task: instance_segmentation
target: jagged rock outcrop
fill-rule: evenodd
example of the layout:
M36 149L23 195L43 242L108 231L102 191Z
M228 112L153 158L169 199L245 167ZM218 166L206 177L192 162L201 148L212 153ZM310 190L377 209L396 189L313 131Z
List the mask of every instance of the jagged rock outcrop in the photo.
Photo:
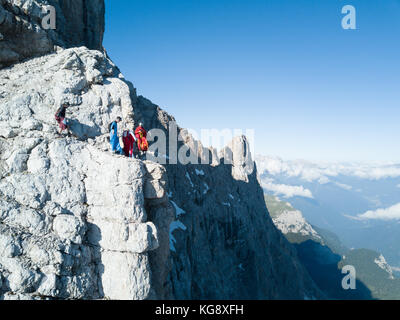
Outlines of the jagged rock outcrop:
M324 241L312 225L307 222L301 211L297 210L289 203L282 200L275 196L269 195L265 197L266 204L275 225L285 236L290 242L297 243L303 242L307 240L312 240L321 244L321 245L325 245Z
M102 50L102 44L104 29L104 18L105 6L103 0L49 0L45 1L37 0L0 0L0 66L6 66L30 57L41 55L54 51L55 46L66 48L84 46L91 49ZM46 10L46 6L52 6L55 10L55 29L47 29L46 24L49 24L47 17L50 11Z
M251 299L293 299L320 298L321 294L297 258L295 250L274 226L266 208L246 137L237 137L218 155L215 149L206 149L184 129L178 127L175 134L170 130L173 117L143 97L137 96L135 90L103 52L81 47L73 47L33 58L0 70L0 299L45 299L49 298L78 299ZM151 150L148 161L127 158L109 153L107 140L109 123L119 114L125 119L120 127L142 121L147 129L158 129L168 137L165 150ZM88 38L87 31L79 31L81 18L77 15L75 22L64 22L57 36L68 46L96 43L97 31ZM70 102L68 116L73 137L60 137L56 132L54 113L62 102ZM184 155L190 153L191 164L171 164L174 143L178 149L185 147ZM9 6L42 5L47 1L1 1L2 9L17 15ZM77 27L78 37L70 40L64 30ZM103 2L99 0L100 6L89 13L94 17L102 17ZM150 160L150 155L169 161L162 165ZM89 1L70 1L73 8ZM58 1L63 11L69 8L66 1ZM211 160L209 164L194 163L207 157ZM36 15L28 10L26 14L35 22ZM29 39L30 31L20 29ZM32 48L39 49L33 37ZM45 53L33 51L24 56ZM85 17L85 23L96 26ZM46 33L52 42L51 32Z

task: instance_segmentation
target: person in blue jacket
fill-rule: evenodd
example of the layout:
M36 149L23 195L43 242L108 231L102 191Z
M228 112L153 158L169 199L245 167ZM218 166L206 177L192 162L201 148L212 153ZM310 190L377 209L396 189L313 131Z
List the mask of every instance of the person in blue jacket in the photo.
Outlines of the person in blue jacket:
M122 118L121 117L117 117L115 121L113 121L110 125L110 137L111 151L118 154L123 154L123 150L120 145L119 141L118 132L118 122L119 124L122 120Z

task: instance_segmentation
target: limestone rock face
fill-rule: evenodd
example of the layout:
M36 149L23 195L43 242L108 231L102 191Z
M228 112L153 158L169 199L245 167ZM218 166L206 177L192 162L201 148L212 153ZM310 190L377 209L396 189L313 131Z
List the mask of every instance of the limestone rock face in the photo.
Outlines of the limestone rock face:
M44 54L53 51L55 46L66 48L73 47L85 46L91 49L102 50L102 44L104 29L104 17L105 9L104 0L0 0L0 65L6 66L30 57ZM48 19L46 18L50 12L47 10L47 6L52 6L55 10L55 29L47 29Z
M245 136L239 136L234 139L220 152L220 156L221 160L228 164L232 164L232 177L236 180L240 180L245 182L249 182L248 177L250 175L254 172L254 163L251 155L250 148L249 144Z
M108 153L105 137L108 133L108 125L118 114L128 119L132 109L130 84L126 82L112 63L100 52L81 47L66 50L30 60L7 69L0 70L1 87L0 116L0 275L1 281L0 294L3 299L40 299L53 298L76 299L106 298L115 299L145 299L157 297L153 283L164 283L157 276L166 277L169 253L169 248L159 243L159 233L164 242L168 229L168 199L165 195L166 178L165 169L160 165L114 155ZM73 105L68 112L73 137L57 136L54 114L61 101L68 101ZM148 253L162 247L158 273L152 275ZM147 218L154 213L157 218L154 223Z

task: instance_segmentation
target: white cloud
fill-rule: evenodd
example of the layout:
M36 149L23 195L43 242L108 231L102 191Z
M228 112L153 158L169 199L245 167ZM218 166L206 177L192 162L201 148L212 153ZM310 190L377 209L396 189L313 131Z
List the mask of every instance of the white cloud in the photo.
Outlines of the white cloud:
M397 204L392 206L388 208L383 208L375 210L370 210L365 212L365 213L357 215L357 219L362 220L367 220L371 219L380 220L400 220L400 203Z
M352 186L349 185L336 182L335 184L341 188L345 189L346 190L352 190Z
M320 178L319 177L318 183L321 184L326 184L330 182L330 181L327 177L323 176Z
M354 172L353 175L361 178L373 180L377 180L387 178L395 178L400 176L400 167L397 165L393 166L389 165L385 165L380 167L364 165L357 168Z
M317 181L322 184L329 183L329 177L336 177L339 175L349 176L372 180L377 180L387 178L395 178L400 177L400 163L389 162L385 163L358 163L354 162L346 163L315 163L303 160L285 161L278 157L266 156L256 156L256 160L259 172L261 173L265 172L274 175L282 174L291 177L298 177L309 182Z
M285 198L289 198L297 196L309 198L313 198L312 192L308 189L306 189L302 186L294 186L282 184L275 184L272 179L266 179L268 180L262 182L261 184L262 186L265 190L274 192L275 195L280 195L284 197Z

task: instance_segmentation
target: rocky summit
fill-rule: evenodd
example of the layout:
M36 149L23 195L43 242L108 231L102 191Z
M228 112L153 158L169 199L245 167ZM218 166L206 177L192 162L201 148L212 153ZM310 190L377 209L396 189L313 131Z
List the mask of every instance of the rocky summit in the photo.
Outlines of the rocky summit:
M112 154L107 140L110 122L121 115L124 127L141 121L147 129L159 129L170 139L169 122L175 119L149 100L136 94L134 86L126 80L102 48L104 25L104 3L100 0L25 0L0 0L0 204L0 299L307 299L323 297L297 256L295 249L275 227L267 210L255 167L250 170L247 164L253 162L246 137L237 137L218 154L214 149L205 148L184 129L178 127L179 144L200 155L211 154L215 156L212 164L161 164L148 160L134 159ZM67 114L72 136L59 135L54 117L57 108L66 101L71 105ZM43 5L53 5L57 12L57 28L53 30L42 29ZM228 157L231 164L223 164Z

